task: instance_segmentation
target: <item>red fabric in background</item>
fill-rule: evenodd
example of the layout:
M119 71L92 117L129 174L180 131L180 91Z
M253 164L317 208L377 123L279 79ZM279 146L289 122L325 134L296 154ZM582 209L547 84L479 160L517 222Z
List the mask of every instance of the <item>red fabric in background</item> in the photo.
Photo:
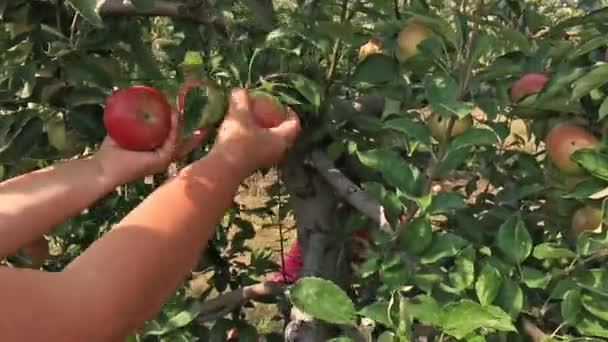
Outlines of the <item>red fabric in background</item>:
M280 282L284 282L291 283L295 281L302 266L302 255L299 242L296 238L293 242L284 257L285 267L286 268L282 269L273 276L273 281ZM355 237L365 240L369 240L369 232L366 230L359 230L354 233Z

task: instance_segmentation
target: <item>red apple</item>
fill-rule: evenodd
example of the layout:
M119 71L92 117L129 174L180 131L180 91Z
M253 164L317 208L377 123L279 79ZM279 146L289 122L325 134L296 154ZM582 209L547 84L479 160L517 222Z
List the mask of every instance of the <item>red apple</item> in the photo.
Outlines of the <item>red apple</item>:
M511 99L513 102L517 102L524 97L528 95L540 92L549 78L545 73L535 72L531 73L528 73L524 75L516 81L515 81L511 87Z
M164 94L151 86L141 85L133 85L128 87L117 90L106 99L103 122L109 136L125 149L137 151L150 151L162 145L169 135L171 127L171 108Z
M382 45L381 41L377 38L372 38L368 40L368 42L364 44L359 48L358 57L359 62L361 62L370 55L373 54L378 54L382 52Z
M545 139L546 148L548 157L559 170L568 175L580 175L584 174L584 170L575 162L571 160L572 153L580 149L589 149L594 147L599 141L593 134L583 127L570 122L562 122L554 125L550 130Z
M259 126L266 128L271 128L279 125L286 119L286 111L283 105L273 96L269 94L261 92L252 92L250 95L251 110L255 120Z
M395 54L397 59L401 62L404 62L418 53L417 46L431 35L431 31L421 24L415 23L411 23L401 30L398 35Z

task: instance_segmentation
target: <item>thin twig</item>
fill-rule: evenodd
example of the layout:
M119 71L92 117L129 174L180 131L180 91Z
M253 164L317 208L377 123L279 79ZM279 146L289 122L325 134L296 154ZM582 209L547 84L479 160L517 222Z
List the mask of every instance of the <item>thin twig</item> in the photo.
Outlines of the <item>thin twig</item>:
M201 304L200 308L198 322L206 322L216 320L241 307L249 301L257 301L264 300L268 298L276 297L283 293L286 285L278 282L269 281L243 287L221 295L215 298Z
M70 38L69 36L70 44L73 45L74 45L74 37L76 29L78 17L80 15L76 12L74 15L71 25L70 30Z
M330 65L328 71L326 75L326 82L324 90L324 95L327 95L332 84L335 73L340 55L341 39L337 38L334 44L331 58ZM342 23L346 22L347 18L347 13L349 0L343 0L341 7L341 15L340 22Z
M311 153L311 162L314 169L322 176L325 181L331 185L339 197L343 198L347 202L366 216L375 222L380 225L380 229L388 233L394 232L385 216L385 208L377 201L366 192L359 187L336 168L323 152L317 150Z
M399 9L399 0L393 0L394 9L395 17L398 21L399 19L400 21L401 17Z
M461 99L465 94L471 74L472 63L469 62L470 60L477 36L479 28L479 23L482 10L484 5L483 0L477 0L475 7L475 11L473 14L473 28L469 34L468 40L465 47L465 51L460 61L459 62L459 69L460 73L458 93L458 97Z

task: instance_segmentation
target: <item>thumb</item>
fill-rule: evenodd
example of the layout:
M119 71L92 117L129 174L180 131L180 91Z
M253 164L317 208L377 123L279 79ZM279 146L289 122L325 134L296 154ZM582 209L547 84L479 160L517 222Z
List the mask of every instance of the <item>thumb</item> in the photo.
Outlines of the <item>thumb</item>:
M236 88L231 91L229 102L229 106L228 115L237 117L242 120L243 119L249 119L249 114L251 110L250 106L250 102L249 95L247 90L243 88Z
M287 107L286 110L287 114L287 118L279 125L275 127L269 129L271 133L279 136L284 139L285 143L290 147L294 142L301 129L299 117L291 107Z

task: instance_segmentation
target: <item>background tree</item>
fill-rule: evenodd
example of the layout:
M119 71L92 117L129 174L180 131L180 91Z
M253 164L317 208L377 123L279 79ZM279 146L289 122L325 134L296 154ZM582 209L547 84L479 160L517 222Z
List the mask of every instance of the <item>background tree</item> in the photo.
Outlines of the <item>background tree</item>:
M608 338L608 239L604 227L608 177L605 131L608 112L608 4L604 1L414 1L307 0L297 1L131 0L7 0L0 2L0 177L6 178L65 159L80 157L95 149L106 133L102 120L105 98L117 87L144 83L162 89L173 106L185 76L210 80L225 89L237 86L269 92L301 114L304 130L296 146L277 171L279 176L263 210L246 210L236 203L226 214L192 276L207 274L208 285L201 293L191 294L188 279L130 341L318 340L357 341L599 341ZM168 177L166 173L122 186L33 246L1 261L8 267L41 267L47 271L59 271ZM285 285L264 279L279 266L272 252L247 245L260 231L247 216L274 215L294 215L304 261L296 284ZM274 331L264 331L246 319L260 302L276 303L282 325ZM213 99L201 96L187 97L185 115L195 115L195 108ZM213 130L204 144L177 166L204 155L213 137ZM359 242L352 233L363 228L370 237ZM185 72L193 57L199 67L194 74Z

